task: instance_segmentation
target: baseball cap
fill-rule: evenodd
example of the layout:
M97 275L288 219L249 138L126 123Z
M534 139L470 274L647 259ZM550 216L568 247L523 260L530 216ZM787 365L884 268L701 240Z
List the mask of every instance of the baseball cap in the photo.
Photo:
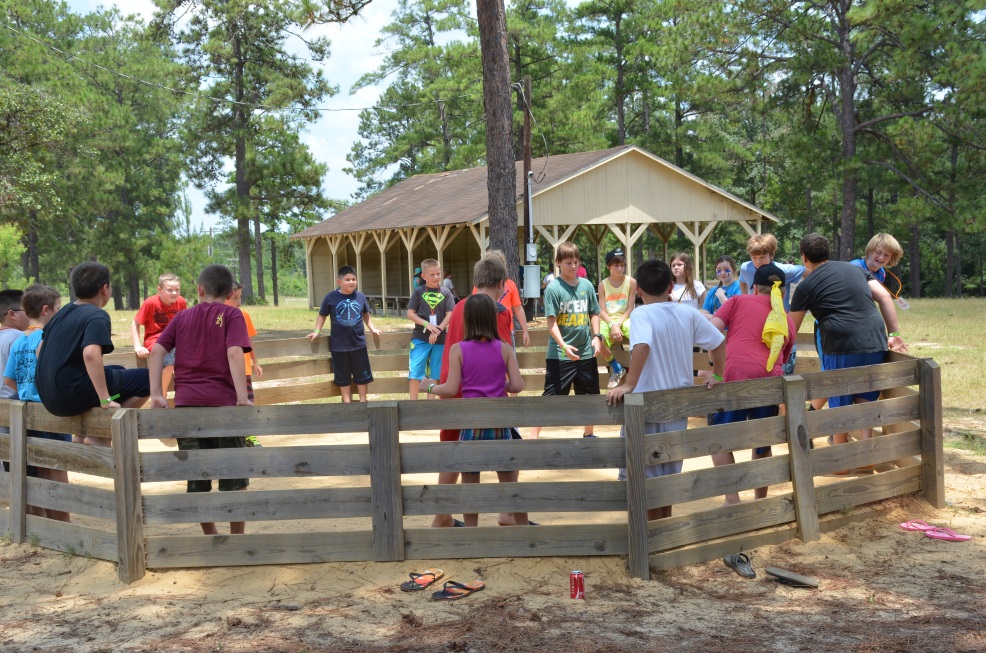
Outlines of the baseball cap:
M618 257L625 259L625 254L623 250L618 248L612 250L605 255L605 265L608 266L613 259Z
M782 287L785 281L785 273L775 264L772 262L757 268L754 274L753 284L757 285L772 286L774 282L769 278L773 276L780 280Z
M422 272L422 268L421 267L417 267L414 269L414 273L417 274Z

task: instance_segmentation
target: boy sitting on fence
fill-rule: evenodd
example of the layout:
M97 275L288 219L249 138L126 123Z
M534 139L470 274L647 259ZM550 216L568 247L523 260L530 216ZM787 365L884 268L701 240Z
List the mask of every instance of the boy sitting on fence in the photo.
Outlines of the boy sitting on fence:
M103 355L113 351L110 316L103 308L112 297L109 269L104 264L84 261L71 271L71 284L77 300L59 310L44 327L41 347L38 352L35 380L39 396L47 411L57 416L68 417L78 415L96 406L108 409L141 407L150 395L147 369L126 369L119 365L103 366ZM86 436L84 443L110 447L111 438Z
M641 263L636 272L637 292L645 304L632 311L630 333L631 356L630 369L622 385L607 392L608 405L617 405L627 392L647 392L693 387L693 347L697 346L709 350L713 363L713 373L705 384L710 388L722 381L726 358L723 335L700 313L690 307L670 301L670 291L674 284L670 268L662 261L654 260ZM650 434L684 430L687 426L687 417L666 422L645 423L644 433ZM646 477L651 478L680 473L683 465L681 460L645 466ZM671 517L671 505L648 509L648 520ZM619 480L626 480L626 469L620 469Z
M60 308L60 294L53 288L36 283L25 290L22 300L24 312L29 320L29 325L22 336L15 340L11 346L4 373L4 384L16 393L16 397L22 401L41 403L35 384L36 352L42 338L42 329ZM36 477L63 483L68 483L68 473L63 470L44 468L36 468ZM69 512L34 507L32 514L66 522L70 521ZM70 434L51 433L42 431L28 430L27 435L31 437L67 442L73 440Z
M187 301L180 295L180 279L173 273L160 274L156 295L146 298L130 325L135 355L143 360L148 357L151 349L159 336L178 312L187 308ZM165 358L162 383L165 389L169 388L174 372L174 352L170 351ZM140 326L144 327L144 340L140 340Z
M168 408L161 381L161 374L165 355L177 346L175 365L175 407L189 407L252 406L247 394L244 354L252 350L245 322L239 308L225 305L225 300L233 294L233 275L224 265L208 265L198 277L199 304L178 314L165 329L152 350L149 360L152 408ZM185 451L245 447L245 438L238 436L222 436L211 438L182 438L178 440L179 449ZM219 492L245 490L249 484L249 478L219 479ZM188 492L209 492L212 488L212 480L188 480ZM230 522L230 534L245 533L245 522ZM218 534L215 523L201 523L202 531L208 535Z

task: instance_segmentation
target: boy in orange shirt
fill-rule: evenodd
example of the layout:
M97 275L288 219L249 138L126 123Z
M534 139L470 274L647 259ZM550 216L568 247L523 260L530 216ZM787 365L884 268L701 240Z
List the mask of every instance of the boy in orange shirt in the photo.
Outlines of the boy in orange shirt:
M135 355L139 358L146 359L161 333L179 311L184 310L187 306L186 300L180 295L180 282L176 274L165 273L159 276L158 293L146 299L132 322L132 337ZM167 390L174 375L174 353L172 350L165 358L162 376L162 386ZM141 342L139 330L140 325L144 327L144 338Z

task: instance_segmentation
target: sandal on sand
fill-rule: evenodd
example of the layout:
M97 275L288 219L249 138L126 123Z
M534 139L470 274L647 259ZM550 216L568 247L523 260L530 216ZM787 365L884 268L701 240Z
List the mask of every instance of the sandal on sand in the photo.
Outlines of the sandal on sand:
M931 538L936 539L955 542L967 541L971 539L971 535L962 535L947 527L939 527L924 531L925 535Z
M927 524L924 520L911 520L900 524L900 528L910 531L928 531L936 529L937 527Z
M406 581L400 585L400 590L408 592L420 591L425 589L433 584L444 575L443 570L437 569L428 569L420 573L413 572L409 573L410 580Z
M765 573L774 577L781 583L788 586L815 589L820 585L817 579L799 574L788 570L774 567L765 567Z
M441 601L451 601L460 599L481 590L485 587L485 583L479 580L475 580L469 583L460 583L452 581L445 581L442 591L432 593L432 600Z
M756 577L756 572L753 570L751 562L747 554L742 553L736 554L727 554L723 559L724 563L738 574L745 578L751 579Z
M465 523L462 521L457 519L453 519L453 527L465 527Z

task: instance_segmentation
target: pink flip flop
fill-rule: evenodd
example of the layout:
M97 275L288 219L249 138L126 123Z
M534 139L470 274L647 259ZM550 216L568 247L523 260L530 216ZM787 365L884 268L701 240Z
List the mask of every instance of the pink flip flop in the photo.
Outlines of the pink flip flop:
M956 542L967 541L971 539L970 535L957 534L954 530L946 527L939 527L930 530L924 531L925 535L934 539Z
M918 531L925 532L936 529L937 527L927 524L924 520L912 520L900 524L900 528L910 531Z

